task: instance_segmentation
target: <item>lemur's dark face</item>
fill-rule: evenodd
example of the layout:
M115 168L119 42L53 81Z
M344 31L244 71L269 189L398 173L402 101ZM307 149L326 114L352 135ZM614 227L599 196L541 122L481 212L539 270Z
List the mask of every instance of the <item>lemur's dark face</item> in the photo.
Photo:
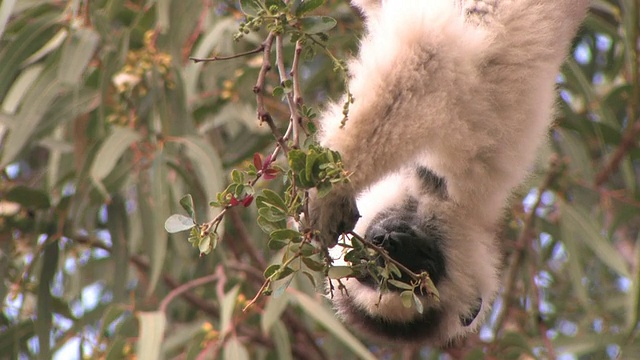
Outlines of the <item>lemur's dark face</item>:
M420 219L417 215L415 207L417 206L413 200L404 205L402 209L383 212L373 219L365 234L365 239L386 250L392 258L400 263L416 274L427 272L435 285L446 275L446 264L442 246L444 240L443 235L439 230L436 218ZM412 280L408 274L403 273L399 280L408 283ZM358 279L370 285L376 285L372 278Z
M446 263L443 249L445 236L442 230L443 227L436 215L423 213L420 207L421 196L429 196L439 202L444 202L448 200L446 181L425 167L417 167L414 175L417 179L418 189L418 194L407 194L405 199L397 206L383 210L376 214L370 222L365 233L365 239L385 249L391 257L415 273L427 272L435 286L446 274ZM403 273L399 280L409 283L411 279L409 275ZM376 285L372 278L361 279L369 285Z
M420 314L414 307L408 308L403 305L399 294L404 290L387 283L388 290L380 296L379 281L369 275L344 282L348 293L335 295L333 301L338 312L346 322L375 337L389 342L444 344L457 334L463 333L475 325L474 321L483 308L483 301L477 286L470 281L467 274L461 276L459 267L466 260L457 258L462 254L452 242L456 244L467 236L449 232L449 221L458 218L449 203L445 181L425 168L418 167L409 174L414 180L410 187L391 190L394 181L389 181L385 188L388 198L399 199L392 204L369 211L363 208L362 225L355 230L364 235L364 239L384 248L391 257L415 273L427 272L441 295L441 302L416 290L424 309ZM368 198L376 198L383 203L389 203L378 194L367 194ZM410 283L412 278L404 272L399 281ZM381 257L378 262L383 265Z

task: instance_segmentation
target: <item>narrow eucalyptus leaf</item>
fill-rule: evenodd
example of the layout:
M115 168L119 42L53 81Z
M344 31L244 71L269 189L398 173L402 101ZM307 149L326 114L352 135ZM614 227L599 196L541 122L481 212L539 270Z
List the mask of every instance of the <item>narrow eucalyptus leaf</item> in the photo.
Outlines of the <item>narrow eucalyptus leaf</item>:
M288 305L288 298L286 294L277 299L273 297L268 298L264 311L261 317L261 328L264 334L268 334L272 326L279 320L282 314Z
M159 359L163 340L166 323L166 318L164 312L158 311L156 312L139 312L137 316L139 320L140 328L140 332L137 343L137 352L136 354L138 359Z

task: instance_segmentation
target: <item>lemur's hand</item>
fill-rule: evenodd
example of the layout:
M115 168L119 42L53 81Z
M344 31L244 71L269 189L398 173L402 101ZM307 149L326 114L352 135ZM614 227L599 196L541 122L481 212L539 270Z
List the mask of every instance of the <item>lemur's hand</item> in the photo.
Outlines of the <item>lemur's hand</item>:
M322 198L318 197L316 190L311 192L309 207L309 224L313 230L319 231L319 239L324 246L333 247L337 243L339 236L343 233L350 232L355 226L360 216L356 204L355 196L349 191L341 191L337 189Z

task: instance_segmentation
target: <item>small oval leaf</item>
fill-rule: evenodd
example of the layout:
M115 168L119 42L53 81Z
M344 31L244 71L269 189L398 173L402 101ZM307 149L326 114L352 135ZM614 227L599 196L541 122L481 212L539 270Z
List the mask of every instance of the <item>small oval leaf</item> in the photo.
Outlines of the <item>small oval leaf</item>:
M350 267L346 266L332 266L328 271L328 277L332 279L338 279L347 277L353 275L353 271Z
M329 31L336 26L337 22L334 18L329 17L325 16L310 16L312 17L307 17L300 20L300 23L302 31L308 34L316 34Z
M165 230L170 233L175 233L191 229L196 225L192 218L179 214L174 214L169 217L165 222Z

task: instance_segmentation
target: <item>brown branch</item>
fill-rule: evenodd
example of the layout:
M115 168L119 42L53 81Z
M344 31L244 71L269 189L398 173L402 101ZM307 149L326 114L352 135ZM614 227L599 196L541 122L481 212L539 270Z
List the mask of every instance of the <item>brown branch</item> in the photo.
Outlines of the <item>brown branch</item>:
M300 86L300 72L299 70L300 56L302 52L302 45L300 41L297 41L295 48L291 71L290 74L292 78L293 92L293 100L296 111L294 119L293 130L293 143L299 146L299 130L302 125L302 118L299 112L302 107L304 103Z
M239 253L240 248L244 254L248 254L252 261L260 269L265 269L267 266L267 262L251 240L244 223L241 218L239 212L235 210L228 211L236 234L236 241L228 241L227 244L233 243L234 250L234 254L239 261L235 263L229 263L226 267L245 273L253 282L259 288L254 299L248 304L246 308L254 304L261 295L263 290L268 284L268 280L265 281L262 271L255 268L247 264L240 262ZM286 309L283 315L283 320L292 331L292 332L300 335L303 339L301 346L314 349L320 359L327 359L326 355L318 345L310 330L298 319L291 309Z
M275 37L275 35L272 31L267 37L262 44L262 49L263 55L262 64L260 69L258 75L253 91L256 95L257 110L258 116L258 120L262 122L264 115L269 113L266 110L264 103L264 91L266 79L266 75L271 68L271 58L270 54L272 45Z
M290 123L289 128L293 136L293 146L297 148L299 145L298 127L302 120L294 100L294 94L288 91L285 95L290 114ZM280 83L283 87L285 83L288 79L289 80L284 62L283 38L281 34L276 37L276 62L280 78ZM296 65L296 73L298 67L297 63L299 62L298 55L294 55L294 62ZM284 139L288 139L287 134Z
M627 128L623 136L621 143L602 170L597 175L595 181L595 186L602 186L607 179L617 170L626 154L631 150L637 146L638 138L640 134L640 118Z
M502 305L494 323L494 331L496 335L501 328L504 321L511 302L511 294L515 286L518 272L525 255L526 251L530 248L530 244L533 238L532 234L536 217L536 213L542 201L543 194L553 183L559 174L560 166L557 159L554 155L550 161L549 169L543 182L538 188L538 193L535 201L530 211L526 216L524 222L523 227L515 244L515 250L511 258L507 273L502 295Z
M543 344L547 351L548 358L552 360L558 358L554 348L552 343L549 338L546 327L544 323L540 321L540 300L539 289L535 281L536 268L533 263L534 262L529 261L529 274L530 288L532 289L530 298L531 300L531 308L532 316L530 316L536 324Z
M216 273L203 277L194 279L175 288L169 292L161 302L159 306L159 311L165 312L168 305L174 298L194 288L214 281L218 279L219 275Z
M190 292L182 292L178 295L192 305L209 316L215 319L219 318L219 309L216 305L197 296ZM250 338L252 342L259 344L270 349L276 349L273 341L265 336L259 331L255 330L249 326L238 325L236 329L237 333ZM111 253L112 249L105 244L91 237L79 235L74 237L69 237L78 243L101 249ZM306 359L310 358L309 350L306 344L302 343L292 344L292 351L295 358L302 359ZM129 258L130 262L137 266L141 270L145 272L149 271L150 267L149 263L139 255L134 255ZM180 282L163 272L162 277L166 285L171 289L175 289L181 286ZM325 358L320 354L320 358ZM314 359L319 357L310 357Z

